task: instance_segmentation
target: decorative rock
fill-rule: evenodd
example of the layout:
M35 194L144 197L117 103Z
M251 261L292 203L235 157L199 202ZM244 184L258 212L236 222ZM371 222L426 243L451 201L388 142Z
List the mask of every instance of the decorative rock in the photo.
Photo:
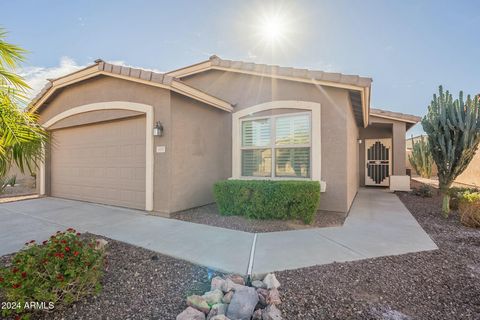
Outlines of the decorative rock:
M224 283L222 289L222 291L226 293L227 292L234 290L236 290L236 288L240 286L240 285L232 281L231 279L227 278Z
M245 285L245 280L242 276L238 275L229 275L227 278L231 280L235 283L243 286Z
M266 275L263 281L267 287L267 289L278 288L280 287L280 283L279 282L276 278L274 274L273 274L270 273Z
M228 304L230 303L234 293L233 291L230 291L228 292L223 296L222 301L223 303Z
M187 305L196 309L203 312L203 313L208 314L210 310L210 307L207 302L205 298L201 296L197 295L193 295L188 297L187 298Z
M268 295L266 300L267 304L271 305L269 304L277 305L281 303L281 301L278 289L274 288L270 290L269 289Z
M250 320L254 311L255 307L259 300L258 295L255 289L250 287L246 287L242 286L237 288L229 306L228 306L226 315L231 319L240 320Z
M262 320L262 309L258 309L253 313L252 320Z
M212 305L217 304L221 302L223 297L224 296L222 291L219 289L215 289L215 290L207 292L203 295L203 297L209 305Z
M189 307L186 309L176 317L176 320L205 320L205 314L202 312L198 310L191 307Z
M266 288L266 286L264 282L259 280L253 280L255 281L251 281L253 282L251 283L253 287L257 289L260 288Z
M224 286L225 280L222 278L218 276L215 276L211 281L211 291L215 291L213 290L218 289L222 290L223 286Z
M269 293L270 292L266 289L260 288L256 290L258 291L257 292L259 300L260 303L265 306L267 305L267 300Z
M100 239L96 239L96 243L95 248L96 250L100 250L100 251L104 250L108 243L108 241L104 239L98 238Z
M207 320L211 320L213 318L218 315L223 315L225 314L227 309L227 305L225 304L218 303L213 305L207 317Z
M263 310L262 315L262 319L265 320L281 320L283 319L281 313L281 311L274 305L270 305L265 309Z
M218 315L216 316L215 316L209 320L231 320L224 315Z

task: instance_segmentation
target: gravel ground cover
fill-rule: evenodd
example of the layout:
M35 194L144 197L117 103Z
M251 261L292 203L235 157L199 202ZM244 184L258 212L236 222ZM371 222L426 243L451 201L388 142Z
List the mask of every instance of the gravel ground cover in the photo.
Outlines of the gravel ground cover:
M300 229L324 227L341 226L346 218L346 213L323 211L318 211L314 222L308 226L301 221L284 220L256 220L250 219L240 216L224 216L219 213L216 204L208 205L179 212L171 214L170 218L191 222L225 228L248 232L267 232L282 231Z
M454 213L446 220L440 215L441 199L439 195L429 198L422 198L406 193L398 193L399 197L437 244L440 250L305 268L275 273L281 285L279 289L282 302L279 306L286 320L303 319L383 319L390 320L413 319L480 319L480 230L464 227L458 221L458 216ZM71 308L33 319L173 319L186 308L186 297L192 294L200 294L208 290L208 269L162 255L147 250L109 239L108 258L109 264L103 280L104 289L100 295L74 304ZM11 257L0 257L0 264L4 265Z
M398 193L399 197L438 246L439 250L372 259L353 262L340 263L275 273L282 284L281 291L283 302L280 307L288 319L460 319L480 319L480 230L464 227L458 222L458 217L454 212L447 220L441 216L441 198L438 194L431 198L421 198L408 193Z
M103 289L100 295L73 304L70 308L63 310L56 310L52 313L33 317L32 319L52 319L79 320L110 319L114 320L121 319L173 319L186 308L186 297L193 294L201 294L211 288L207 269L184 261L172 258L141 248L124 243L108 239L109 243L107 252L108 268L102 281ZM0 257L0 265L5 265L10 259L12 255ZM213 276L222 274L212 272ZM4 300L0 295L0 302Z

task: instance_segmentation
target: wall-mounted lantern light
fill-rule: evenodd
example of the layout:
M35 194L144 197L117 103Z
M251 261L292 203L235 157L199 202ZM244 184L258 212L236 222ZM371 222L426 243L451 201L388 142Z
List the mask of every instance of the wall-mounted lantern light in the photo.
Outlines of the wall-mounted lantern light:
M357 140L358 144L362 144L362 139L359 139Z
M163 136L163 126L160 121L158 121L153 129L153 135L156 136Z

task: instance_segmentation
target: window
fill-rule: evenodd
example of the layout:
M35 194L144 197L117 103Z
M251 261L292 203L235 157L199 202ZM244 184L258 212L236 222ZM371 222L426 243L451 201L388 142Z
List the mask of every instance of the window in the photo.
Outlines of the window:
M311 125L310 114L306 113L299 114L291 114L261 118L243 120L241 124L241 176L248 177L310 178L311 164L310 165L311 143Z

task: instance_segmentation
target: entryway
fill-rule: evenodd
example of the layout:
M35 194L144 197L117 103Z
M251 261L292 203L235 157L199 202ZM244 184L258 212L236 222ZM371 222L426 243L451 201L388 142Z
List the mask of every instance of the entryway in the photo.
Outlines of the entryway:
M365 170L365 185L370 186L389 186L392 167L391 163L392 155L392 139L388 138L383 139L365 139L365 161L366 165Z

